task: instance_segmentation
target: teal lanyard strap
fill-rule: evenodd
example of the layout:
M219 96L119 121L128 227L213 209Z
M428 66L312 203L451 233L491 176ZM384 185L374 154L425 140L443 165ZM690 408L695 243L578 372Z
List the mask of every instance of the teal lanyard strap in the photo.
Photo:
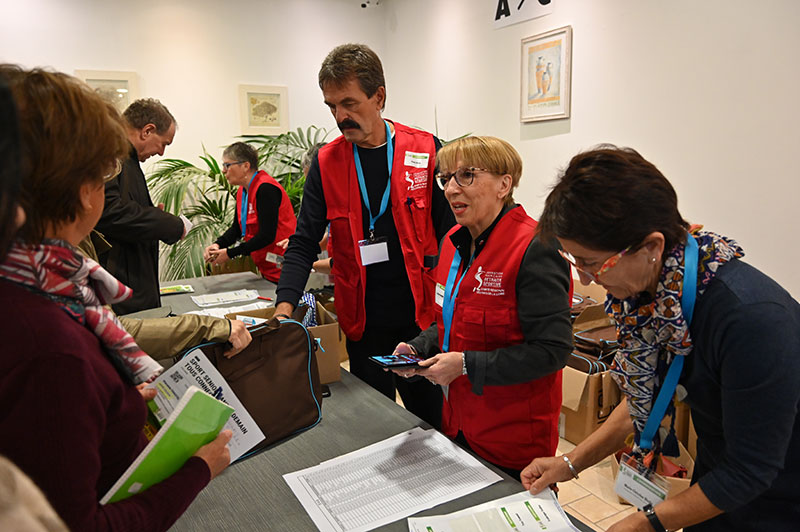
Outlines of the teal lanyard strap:
M640 435L638 444L641 449L651 449L653 439L671 401L680 377L684 362L685 356L681 355L675 355L666 375L660 391L652 408L644 429ZM684 269L684 275L681 298L681 308L688 327L691 323L696 296L697 278L698 248L696 240L687 232L687 243L685 248Z
M362 199L370 217L370 241L374 236L374 229L376 220L386 212L390 196L393 155L394 149L391 137L391 132L388 123L384 121L386 130L387 161L389 177L387 183L382 199L379 212L374 216L372 212L366 187L364 175L357 146L353 144L354 161L360 188Z
M450 340L450 333L454 311L454 304L461 284L474 257L470 258L470 262L465 266L464 271L456 283L456 279L461 262L461 256L458 250L456 249L450 268L446 282L444 298L442 306L444 333L442 340L442 352L448 352Z
M248 209L248 191L251 185L258 172L255 172L251 178L249 182L247 187L243 187L242 200L240 215L241 235L243 240L245 238L246 228L246 221Z

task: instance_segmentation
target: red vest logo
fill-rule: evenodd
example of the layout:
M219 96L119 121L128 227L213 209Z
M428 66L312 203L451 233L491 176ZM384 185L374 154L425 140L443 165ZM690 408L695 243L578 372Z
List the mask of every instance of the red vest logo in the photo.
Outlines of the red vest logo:
M478 284L473 289L474 292L480 295L497 296L505 296L504 288L502 287L503 273L502 271L495 272L483 270L483 266L479 266L477 272L473 275Z
M405 170L405 181L409 183L407 189L409 192L421 189L425 189L427 186L428 178L428 174L427 170L415 171L411 171Z

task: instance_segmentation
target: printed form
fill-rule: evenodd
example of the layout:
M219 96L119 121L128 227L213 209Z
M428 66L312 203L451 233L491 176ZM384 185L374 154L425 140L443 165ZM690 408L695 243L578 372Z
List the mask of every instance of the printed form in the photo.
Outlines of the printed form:
M321 532L356 532L367 531L478 490L502 479L438 431L415 428L359 450L324 462L317 466L284 475L284 478Z
M572 524L558 502L553 491L548 488L534 496L526 491L446 515L415 518L408 518L409 532L540 532L546 530L550 532L580 532Z

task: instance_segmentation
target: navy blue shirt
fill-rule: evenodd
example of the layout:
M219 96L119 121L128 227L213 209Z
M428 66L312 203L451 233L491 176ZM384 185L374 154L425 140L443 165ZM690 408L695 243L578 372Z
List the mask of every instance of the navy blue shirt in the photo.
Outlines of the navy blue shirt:
M687 358L681 381L688 393L685 401L689 404L698 437L698 452L693 478L713 504L727 513L685 531L762 530L772 532L800 530L800 424L797 419L800 400L800 305L772 279L738 259L722 266L704 294L698 298L690 330L694 348Z

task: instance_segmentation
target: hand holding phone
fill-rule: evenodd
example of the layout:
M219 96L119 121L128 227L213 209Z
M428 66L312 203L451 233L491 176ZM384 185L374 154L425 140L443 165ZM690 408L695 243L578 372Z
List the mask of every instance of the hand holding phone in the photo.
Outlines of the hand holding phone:
M385 368L405 368L418 367L418 362L424 360L424 358L412 353L406 354L398 353L394 353L390 355L384 355L370 356L369 359L381 366Z

